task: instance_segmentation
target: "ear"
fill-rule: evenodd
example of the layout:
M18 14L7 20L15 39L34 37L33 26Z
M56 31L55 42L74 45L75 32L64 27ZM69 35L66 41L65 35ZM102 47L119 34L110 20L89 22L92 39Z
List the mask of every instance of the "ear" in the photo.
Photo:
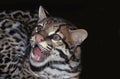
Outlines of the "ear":
M42 19L47 18L46 14L47 12L41 5L39 8L39 21L44 20Z
M76 30L72 30L71 33L71 37L74 42L75 46L79 45L87 38L88 34L86 30L82 29L78 29Z
M81 50L79 46L76 45L79 45L87 38L88 34L86 30L82 29L77 29L79 30L72 30L71 33L71 37L74 42L75 49L75 53L74 53L76 58L79 59L81 58ZM77 46L77 47L76 48L76 46Z

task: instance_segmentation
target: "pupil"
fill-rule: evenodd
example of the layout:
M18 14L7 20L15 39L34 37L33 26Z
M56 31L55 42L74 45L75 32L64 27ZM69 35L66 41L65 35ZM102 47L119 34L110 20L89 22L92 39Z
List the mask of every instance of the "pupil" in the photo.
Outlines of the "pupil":
M38 33L39 32L43 30L43 26L38 26L37 29Z
M56 40L60 40L60 36L56 34L54 36L53 34L53 39Z

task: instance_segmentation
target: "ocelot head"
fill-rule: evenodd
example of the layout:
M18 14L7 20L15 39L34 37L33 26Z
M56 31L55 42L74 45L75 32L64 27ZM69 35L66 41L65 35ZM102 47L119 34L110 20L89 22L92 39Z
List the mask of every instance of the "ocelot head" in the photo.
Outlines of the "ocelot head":
M66 64L73 66L71 62L70 64L70 61L74 61L74 59L79 60L80 58L80 49L79 45L86 39L87 35L87 31L83 29L78 29L72 24L66 20L62 19L63 18L51 17L47 17L43 8L41 7L40 6L39 13L39 18L40 18L36 27L33 31L31 41L31 45L32 47L30 55L30 62L31 66L32 66L39 69L40 67L42 70L46 70L44 68L50 67L54 67L53 66L57 68L64 69L64 66L55 66L56 63L56 65L61 64ZM67 69L69 69L68 67ZM72 69L71 70L72 72Z

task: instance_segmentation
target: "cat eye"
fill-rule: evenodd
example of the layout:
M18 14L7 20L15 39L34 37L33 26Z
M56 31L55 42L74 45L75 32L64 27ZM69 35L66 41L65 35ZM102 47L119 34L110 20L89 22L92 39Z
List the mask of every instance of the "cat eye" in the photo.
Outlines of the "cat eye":
M43 30L44 30L43 26L39 25L36 27L36 31L39 32Z
M61 40L61 37L57 34L53 34L52 37L53 40L57 41Z

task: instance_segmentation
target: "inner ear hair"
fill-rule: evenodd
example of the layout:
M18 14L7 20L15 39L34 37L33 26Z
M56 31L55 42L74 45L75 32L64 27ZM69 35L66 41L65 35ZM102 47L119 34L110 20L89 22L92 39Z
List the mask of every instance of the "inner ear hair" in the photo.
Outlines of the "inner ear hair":
M81 51L80 46L77 46L75 49L75 55L77 59L80 59L81 57Z

